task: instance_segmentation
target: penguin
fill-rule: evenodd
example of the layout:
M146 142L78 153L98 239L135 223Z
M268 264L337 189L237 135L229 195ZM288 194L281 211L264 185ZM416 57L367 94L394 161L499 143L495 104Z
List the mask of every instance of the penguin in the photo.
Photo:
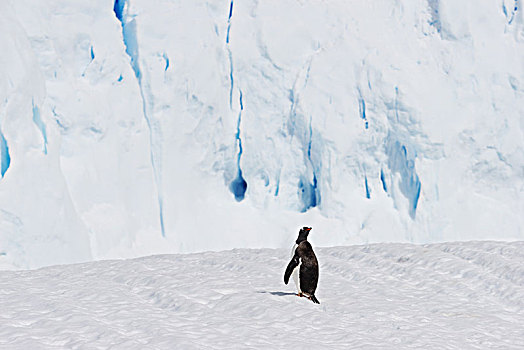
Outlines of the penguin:
M297 296L304 296L311 300L315 303L320 304L314 293L315 293L318 283L319 271L318 262L311 245L307 240L307 237L312 228L310 227L303 227L299 232L299 234L292 251L292 257L285 271L284 277L284 281L287 286L290 277L293 273L293 278L297 287L298 292Z

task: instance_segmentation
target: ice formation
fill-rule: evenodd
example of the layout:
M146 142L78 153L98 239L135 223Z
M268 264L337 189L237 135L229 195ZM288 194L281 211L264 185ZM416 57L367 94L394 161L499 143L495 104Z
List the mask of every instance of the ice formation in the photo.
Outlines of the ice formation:
M1 59L0 76L0 267L24 267L165 252L189 252L244 247L285 247L301 225L312 225L318 232L316 243L325 246L384 241L417 242L524 238L524 19L521 1L432 0L299 2L291 0L268 1L244 0L165 2L142 0L96 0L87 2L10 0L0 3Z

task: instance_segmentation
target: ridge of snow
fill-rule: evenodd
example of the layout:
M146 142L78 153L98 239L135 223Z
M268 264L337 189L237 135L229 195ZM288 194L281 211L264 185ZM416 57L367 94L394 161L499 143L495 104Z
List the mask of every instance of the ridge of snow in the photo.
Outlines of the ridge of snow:
M463 242L425 245L399 244L379 244L315 249L320 265L320 280L316 294L321 304L317 305L304 298L295 297L295 284L283 285L283 274L290 257L288 249L237 249L229 251L153 256L130 260L103 261L45 268L31 271L0 271L1 311L0 346L12 349L92 348L143 349L225 349L238 348L261 349L273 348L346 349L380 348L425 349L521 349L524 345L524 270L523 263L524 242Z

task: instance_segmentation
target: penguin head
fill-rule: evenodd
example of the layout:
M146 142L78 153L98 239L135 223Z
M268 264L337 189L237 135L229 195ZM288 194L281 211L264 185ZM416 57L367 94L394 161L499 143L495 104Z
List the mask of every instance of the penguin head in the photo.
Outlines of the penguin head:
M304 227L300 229L298 239L297 237L296 244L300 244L302 241L306 241L309 234L312 228L310 227Z

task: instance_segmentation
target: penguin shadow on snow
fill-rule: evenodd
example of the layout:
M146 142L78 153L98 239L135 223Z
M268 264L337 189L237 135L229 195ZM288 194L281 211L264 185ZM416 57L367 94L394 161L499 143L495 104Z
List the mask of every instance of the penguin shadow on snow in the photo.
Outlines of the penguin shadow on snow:
M257 293L264 294L269 294L277 296L296 296L296 293L288 292L281 292L277 291L273 292L263 291L257 291Z

